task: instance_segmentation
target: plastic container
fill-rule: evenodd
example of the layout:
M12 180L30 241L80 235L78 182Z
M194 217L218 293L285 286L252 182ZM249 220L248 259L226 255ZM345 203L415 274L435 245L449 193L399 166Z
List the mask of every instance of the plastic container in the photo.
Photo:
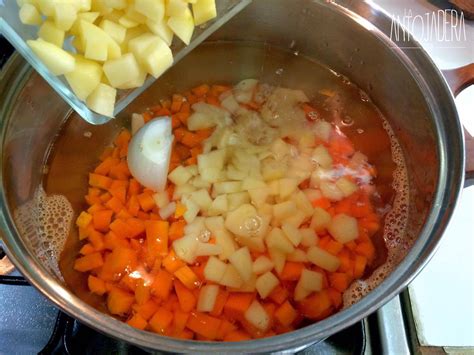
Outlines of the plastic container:
M85 103L78 99L65 80L64 76L54 76L37 58L26 43L27 39L28 40L37 38L38 26L34 26L24 25L19 18L19 8L16 0L0 0L0 31L24 58L25 57L30 64L78 114L91 124L102 124L108 121L112 118L98 114L90 110ZM171 47L175 63L181 59L236 14L248 5L253 0L216 0L217 13L217 17L203 25L196 27L190 44L187 46L175 36ZM144 83L141 87L130 90L118 90L114 112L114 116L120 112L132 101L150 86L156 79L149 75ZM70 51L75 52L71 44L72 37L68 37L65 41L63 48Z

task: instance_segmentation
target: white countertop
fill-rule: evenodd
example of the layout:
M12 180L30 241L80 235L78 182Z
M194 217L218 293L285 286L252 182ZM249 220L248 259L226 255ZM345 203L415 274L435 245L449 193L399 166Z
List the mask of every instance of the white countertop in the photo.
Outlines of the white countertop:
M474 347L474 185L464 190L436 254L425 268L409 287L409 293L414 313L415 322L420 343L423 346L456 347ZM460 39L455 41L425 35L433 30L433 16L437 15L439 8L425 0L376 0L375 2L393 16L420 15L417 20L410 23L409 30L430 55L438 67L446 69L462 66L474 62L474 22L465 20ZM470 86L455 99L460 118L466 128L474 137L474 86ZM451 26L459 31L460 19L448 16L444 26Z

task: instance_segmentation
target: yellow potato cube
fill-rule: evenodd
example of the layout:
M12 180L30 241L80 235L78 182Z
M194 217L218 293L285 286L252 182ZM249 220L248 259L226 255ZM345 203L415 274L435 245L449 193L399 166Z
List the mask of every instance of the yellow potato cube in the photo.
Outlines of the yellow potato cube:
M169 18L167 24L176 35L187 45L189 44L193 34L194 30L194 22L193 18L189 9L188 8L185 16L173 16Z
M63 45L64 40L65 36L65 31L58 28L55 25L52 21L45 21L41 26L39 29L38 34L39 38L40 38L61 48Z
M70 34L77 35L80 33L80 25L82 20L86 21L87 22L94 23L99 16L101 14L98 12L85 12L81 13L78 13L75 21L71 28L69 29Z
M35 6L31 4L27 3L26 3L21 6L19 14L20 19L23 24L30 25L40 25L42 21L41 15L40 14Z
M75 58L69 53L55 45L51 43L45 41L41 39L36 40L28 40L27 43L35 54L36 54L46 67L55 75L60 75L68 73L75 69Z
M328 229L331 235L338 241L342 243L346 243L351 241L357 238L359 234L358 228L358 224L357 219L351 216L344 214L339 214L334 216L329 224Z
M308 249L307 253L307 257L309 261L318 266L328 271L333 272L339 268L340 262L339 258L320 248L316 246L313 246Z
M156 21L149 19L145 22L150 31L157 35L162 39L163 39L168 46L170 46L172 42L174 34L170 27L167 24L168 19L166 18L161 19L163 20Z
M184 0L168 0L166 6L166 15L170 17L175 16L180 17L187 16L186 12L189 10L188 5Z
M121 25L112 21L108 20L103 20L100 25L100 29L101 27L116 43L120 44L124 41L126 34L127 29Z
M250 306L246 311L244 315L245 319L250 323L257 328L262 331L266 331L270 324L270 318L265 309L258 301L254 300Z
M144 51L140 59L141 62L147 72L154 77L157 78L163 74L173 63L173 58L171 50L168 46L162 39L158 37L157 40L153 41Z
M279 283L279 282L278 278L270 271L268 271L256 279L256 287L257 291L262 299L265 299L273 290Z
M162 21L164 17L165 9L165 4L164 0L135 0L135 10L141 14L154 21Z
M54 18L56 27L62 30L66 31L70 29L74 23L77 17L77 8L73 4L67 3L59 3L54 5Z
M235 267L243 281L246 282L250 280L253 274L252 269L252 259L248 247L243 247L234 252L229 258L230 263Z
M143 85L146 79L147 75L146 71L145 71L141 68L140 67L140 72L138 77L134 80L130 81L119 86L117 86L117 89L130 89L140 87Z
M86 102L88 107L92 110L98 113L106 116L113 117L114 105L115 107L116 90L110 86L102 83L99 83L95 90L89 95Z
M197 311L200 312L210 312L213 310L219 291L219 286L217 285L206 285L201 288L197 304Z
M217 15L215 0L197 0L192 6L194 18L195 26L202 24L216 17Z
M75 69L70 72L65 74L65 77L71 87L73 91L79 99L84 101L98 85L100 83L102 75L102 67L97 63L93 61L83 58L79 56L76 56L76 62Z

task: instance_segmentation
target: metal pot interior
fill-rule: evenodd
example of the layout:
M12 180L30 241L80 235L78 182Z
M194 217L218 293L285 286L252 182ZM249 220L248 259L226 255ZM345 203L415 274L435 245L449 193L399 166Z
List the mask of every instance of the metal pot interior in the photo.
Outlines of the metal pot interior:
M179 352L206 351L266 352L299 347L313 343L359 320L382 305L405 286L427 261L434 250L453 208L462 180L462 152L461 133L451 97L439 74L422 50L403 51L384 34L390 31L390 19L374 7L358 2L340 1L341 6L333 3L298 0L267 0L255 2L170 70L132 104L115 120L103 126L91 126L74 114L52 89L18 57L12 59L4 71L0 86L2 143L2 214L0 218L3 236L11 257L22 273L44 294L65 311L98 330L147 348ZM313 60L345 76L367 93L389 121L402 148L407 168L410 200L408 224L405 230L400 232L408 240L414 241L411 250L384 282L358 303L328 319L286 335L239 344L222 344L185 342L137 331L93 309L68 291L49 264L38 258L40 247L35 230L20 234L12 212L32 199L36 189L44 181L44 165L56 159L57 168L54 172L60 180L63 189L82 189L87 183L87 172L91 169L100 153L122 127L127 125L131 113L140 112L161 98L203 82L222 82L233 83L244 78L254 77L270 84L301 88L311 95L313 75L316 65ZM69 200L76 212L82 206L82 200ZM59 133L64 136L50 155Z

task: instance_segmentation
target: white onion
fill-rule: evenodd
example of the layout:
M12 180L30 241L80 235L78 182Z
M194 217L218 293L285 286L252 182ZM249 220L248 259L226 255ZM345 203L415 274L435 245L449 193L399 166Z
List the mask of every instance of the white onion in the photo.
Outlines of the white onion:
M142 185L155 191L163 191L166 185L170 160L173 139L171 117L159 117L150 121L141 128L133 137L129 145L128 158L128 163L129 169L134 178L138 180Z

